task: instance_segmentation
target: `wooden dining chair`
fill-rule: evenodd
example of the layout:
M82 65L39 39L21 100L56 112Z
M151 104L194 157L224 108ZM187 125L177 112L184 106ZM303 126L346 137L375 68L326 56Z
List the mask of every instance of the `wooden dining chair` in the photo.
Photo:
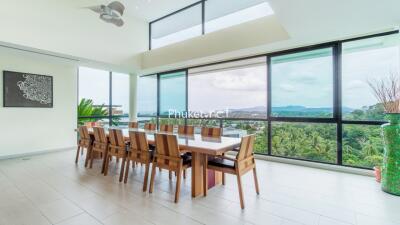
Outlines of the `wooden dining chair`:
M103 162L101 171L103 174L104 170L104 167L105 159L108 148L108 139L105 133L105 132L104 128L100 127L93 127L94 139L92 148L91 152L90 163L90 168L92 168L93 164L94 157L96 153L103 157Z
M91 140L87 126L82 126L80 127L79 128L79 137L78 146L77 150L75 163L78 163L80 152L83 153L83 150L86 149L86 157L85 162L85 166L86 168L91 154L92 144L92 140Z
M178 128L178 134L181 135L194 135L194 126L188 125L179 125Z
M201 136L210 137L221 137L222 133L222 129L218 127L202 127L201 130Z
M152 166L152 170L150 184L149 193L152 193L154 188L154 180L155 176L156 168L157 167L169 170L177 173L176 189L175 196L175 203L179 202L180 188L181 184L182 170L191 167L191 158L183 157L180 152L178 143L177 136L172 134L155 134L156 151L153 159Z
M255 135L251 135L243 137L242 136L241 143L239 152L235 158L231 158L224 156L216 156L211 159L205 160L205 164L203 174L203 191L205 196L207 195L208 179L207 170L206 168L213 170L231 174L236 175L237 179L241 208L244 209L244 199L242 185L241 176L250 171L253 170L253 174L254 178L256 193L259 194L259 188L257 176L256 171L256 167L253 150L254 143L255 139Z
M145 132L130 131L129 134L129 138L130 142L128 154L126 158L126 168L124 176L124 183L127 183L128 175L129 177L130 162L132 161L133 164L138 163L144 164L145 166L145 172L143 185L143 189L144 193L147 190L149 170L153 152L151 150L150 152L148 141Z
M150 123L145 123L144 130L155 131L156 129L156 124Z
M108 150L105 159L105 163L104 176L107 176L109 167L109 164L113 156L117 159L117 163L122 158L122 162L120 172L119 181L121 182L123 179L123 174L125 167L126 153L127 155L126 149L127 145L124 139L124 137L121 129L109 129L109 141Z
M190 125L179 125L178 128L178 135L194 135L194 126ZM183 172L183 178L186 179L186 169L184 169ZM185 153L189 156L192 154L189 152Z
M160 126L160 130L161 132L165 132L172 133L174 129L174 125L166 124L161 124Z
M137 122L132 121L128 123L128 128L138 128L138 122Z

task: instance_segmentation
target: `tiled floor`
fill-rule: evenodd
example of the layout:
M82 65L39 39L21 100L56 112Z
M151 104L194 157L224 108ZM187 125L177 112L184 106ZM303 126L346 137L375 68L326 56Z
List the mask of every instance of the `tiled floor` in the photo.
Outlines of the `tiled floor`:
M0 160L0 225L36 225L49 224L72 225L92 225L105 224L109 225L156 224L186 225L197 224L231 224L294 225L304 224L309 225L393 225L400 224L400 198L383 193L374 178L263 161L257 161L261 193L258 197L255 193L251 173L244 177L244 185L246 209L240 210L236 178L227 174L227 186L212 189L207 197L200 197L193 200L190 196L190 175L182 186L181 198L178 204L173 204L173 195L175 188L175 178L170 182L166 171L161 174L157 172L155 190L153 194L141 192L144 167L137 168L131 174L128 184L119 183L115 161L111 165L113 171L106 178L99 173L100 161L95 164L93 169L85 169L81 160L76 167L74 160L74 151L67 151L22 159Z

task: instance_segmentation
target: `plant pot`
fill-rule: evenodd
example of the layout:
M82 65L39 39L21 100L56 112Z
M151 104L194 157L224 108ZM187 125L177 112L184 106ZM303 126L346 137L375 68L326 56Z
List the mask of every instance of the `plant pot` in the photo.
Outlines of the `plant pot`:
M374 171L376 180L379 184L381 181L381 168L377 166L377 167L372 168L374 169Z
M382 130L382 134L384 143L384 159L383 159L381 183L382 190L388 193L400 196L400 113L390 113L385 115L389 123L385 124L381 126Z

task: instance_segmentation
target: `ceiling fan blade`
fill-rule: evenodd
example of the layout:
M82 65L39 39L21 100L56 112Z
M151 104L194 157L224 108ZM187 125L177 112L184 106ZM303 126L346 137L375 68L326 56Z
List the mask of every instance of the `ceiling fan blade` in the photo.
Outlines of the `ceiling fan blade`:
M124 25L124 21L121 19L111 19L110 23L112 23L117 26L120 27L122 27Z
M111 23L119 27L123 26L124 25L124 21L121 19L114 19L116 18L107 19L100 16L100 19L108 23Z
M85 7L85 8L89 9L95 12L100 14L101 13L103 12L104 6L105 5L95 5L97 6L93 6Z
M117 11L122 16L124 12L125 8L125 7L121 2L115 1L113 3L112 1L109 5L108 3L108 7L112 9L113 10Z

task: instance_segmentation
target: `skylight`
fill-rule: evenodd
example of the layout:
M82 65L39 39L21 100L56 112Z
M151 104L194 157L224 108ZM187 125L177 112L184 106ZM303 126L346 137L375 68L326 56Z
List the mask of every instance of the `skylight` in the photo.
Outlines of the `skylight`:
M150 23L151 35L151 47L152 49L161 47L185 40L202 35L202 34L209 33L247 22L274 14L274 13L268 2L264 0L257 0L237 1L233 4L231 0L210 0L196 4L180 12L174 13L160 20ZM204 8L204 29L203 31L202 12ZM201 7L203 3L205 7Z

